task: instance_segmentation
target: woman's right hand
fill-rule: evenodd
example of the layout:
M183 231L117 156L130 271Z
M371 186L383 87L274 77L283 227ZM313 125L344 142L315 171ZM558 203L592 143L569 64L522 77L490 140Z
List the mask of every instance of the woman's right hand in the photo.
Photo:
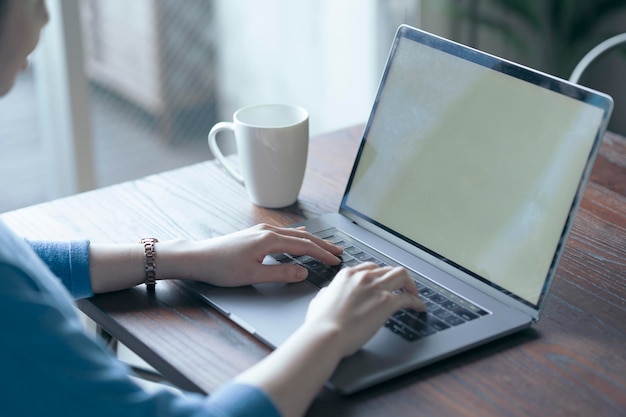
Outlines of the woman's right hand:
M419 298L416 285L404 268L379 267L371 262L355 267L341 270L328 287L323 288L311 302L304 322L292 336L271 354L238 377L238 381L259 387L268 394L283 416L302 416L321 387L330 377L342 359L354 353L374 335L394 312L407 308L425 312L425 305Z
M418 311L426 311L426 307L419 297L416 285L404 268L380 267L372 263L366 263L355 267L341 270L328 287L323 288L310 304L304 326L329 329L334 333L340 354L344 357L353 354L375 334L392 314L401 309L414 309Z

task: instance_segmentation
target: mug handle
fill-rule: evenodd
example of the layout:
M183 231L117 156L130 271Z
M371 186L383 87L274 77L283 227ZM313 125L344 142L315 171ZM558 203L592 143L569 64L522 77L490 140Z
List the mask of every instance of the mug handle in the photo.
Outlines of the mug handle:
M229 122L219 122L212 127L209 133L208 138L208 144L210 149L212 153L218 160L231 176L240 183L244 185L244 180L240 173L235 170L232 165L228 162L226 158L219 148L217 142L216 137L219 132L227 130L234 133L234 124Z

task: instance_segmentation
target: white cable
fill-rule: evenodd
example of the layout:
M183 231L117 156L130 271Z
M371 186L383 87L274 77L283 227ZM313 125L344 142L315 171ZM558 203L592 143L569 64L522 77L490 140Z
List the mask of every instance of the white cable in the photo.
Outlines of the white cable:
M622 33L606 40L596 46L587 53L578 63L570 76L569 81L577 84L582 74L591 63L602 54L621 44L626 44L626 33Z

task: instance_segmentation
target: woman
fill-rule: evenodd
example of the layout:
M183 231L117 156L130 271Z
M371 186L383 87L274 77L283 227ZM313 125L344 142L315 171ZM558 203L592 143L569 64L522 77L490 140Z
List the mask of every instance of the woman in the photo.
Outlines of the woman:
M0 341L0 415L17 416L62 415L66 417L89 415L94 416L301 416L341 359L357 351L382 325L389 315L401 308L425 309L407 272L400 268L380 268L372 264L344 270L312 302L304 323L285 344L209 398L195 394L177 395L165 390L152 393L145 392L128 377L128 369L102 346L84 334L71 299L127 288L144 282L146 248L141 244L103 245L88 242L28 242L16 236L0 221L0 323L2 334ZM267 253L285 252L312 256L332 265L338 264L341 249L302 230L260 226L218 238L201 241L174 240L154 243L157 258L156 279L187 278L225 286L245 285L269 281L297 282L306 278L306 269L293 265L266 266L260 262ZM10 90L19 71L27 66L27 58L38 42L40 31L49 18L43 0L0 0L0 96Z

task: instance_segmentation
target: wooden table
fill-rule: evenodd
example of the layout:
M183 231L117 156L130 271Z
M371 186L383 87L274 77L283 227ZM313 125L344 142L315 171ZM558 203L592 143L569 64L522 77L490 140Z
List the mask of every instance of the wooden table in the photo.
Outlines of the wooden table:
M539 323L532 328L349 397L343 397L323 390L309 412L310 416L501 416L614 416L626 414L626 138L607 134L602 146L543 315ZM165 239L177 237L200 239L232 232L264 221L286 226L303 218L337 210L361 135L360 126L314 138L311 142L309 164L299 203L284 210L267 210L250 205L242 187L235 183L215 162L210 161L134 181L7 213L1 216L15 231L30 238L51 239L88 238L95 242L128 242L147 235ZM161 282L154 296L147 295L143 285L124 291L99 296L79 302L79 307L112 335L141 356L171 382L183 388L208 394L269 353L268 349L175 282Z

